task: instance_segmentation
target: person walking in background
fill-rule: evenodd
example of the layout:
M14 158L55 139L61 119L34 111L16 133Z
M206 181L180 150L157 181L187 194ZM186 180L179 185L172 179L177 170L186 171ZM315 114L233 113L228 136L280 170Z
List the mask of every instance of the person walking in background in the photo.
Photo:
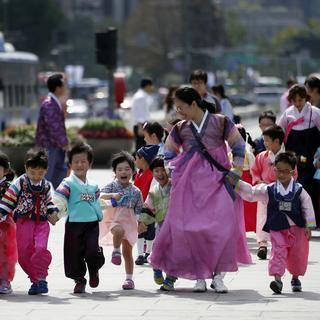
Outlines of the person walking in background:
M221 85L214 86L212 87L212 91L215 96L216 96L220 103L221 109L221 114L222 114L229 117L229 119L233 121L234 114L233 109L233 108L230 101L226 95L224 86L220 84Z
M16 225L18 260L21 267L28 276L32 284L28 292L30 296L49 292L46 278L48 274L48 270L52 257L50 252L47 247L50 230L48 221L54 225L58 219L57 213L58 209L54 206L51 196L51 184L44 178L48 167L48 157L46 151L39 149L31 149L26 153L25 164L26 173L22 175L14 181L8 189L0 202L0 219L13 212Z
M193 89L194 89L198 92L202 99L213 105L211 108L210 112L215 113L220 113L221 111L221 106L219 100L213 95L208 92L207 87L208 76L206 72L203 70L199 69L193 71L190 76L189 81Z
M68 141L65 124L65 114L59 99L64 96L66 90L64 80L62 74L52 74L47 81L47 85L49 92L48 97L43 102L40 109L36 133L36 145L40 147L48 149L49 162L48 169L46 176L46 179L51 182L54 188L57 188L61 181L66 177L67 171L67 166L65 162L65 153L68 148Z
M8 214L0 220L0 294L8 294L12 292L11 283L14 277L17 260L16 226L13 220L12 214ZM0 198L2 198L10 186L11 182L14 178L14 174L10 167L9 159L7 155L1 152L0 153Z
M165 99L164 107L165 115L165 119L166 123L170 125L173 121L177 119L177 114L174 108L174 96L176 91L179 87L175 85L173 85L169 87L168 92Z
M307 91L307 92L310 98L310 103L314 106L318 108L320 108L320 80L318 77L311 75L305 80L305 84Z
M307 102L308 95L305 86L297 84L290 88L288 99L292 102L292 106L287 109L281 117L278 124L285 130L285 146L287 151L292 151L296 153L298 160L297 169L298 167L298 181L310 195L313 203L316 218L317 226L320 227L319 197L318 182L313 178L316 170L313 163L315 154L320 144L320 110L316 107Z
M289 78L287 81L287 87L288 89L281 95L280 100L280 114L283 114L286 109L291 105L290 101L288 100L289 90L293 85L297 84L297 80L294 78Z
M295 182L293 177L295 168L298 160L292 152L285 152L277 155L275 159L275 168L276 181L270 184L262 184L252 187L251 185L240 180L236 185L236 189L242 198L248 201L262 201L267 203L267 218L263 229L270 234L272 246L272 253L269 262L269 275L274 277L274 281L270 283L271 290L278 294L282 293L283 284L281 280L286 268L292 276L291 283L292 292L298 292L302 291L302 286L299 277L304 275L307 269L309 249L309 241L311 237L311 228L315 228L315 217L311 199L309 195L300 183Z
M99 221L101 221L103 216L99 200L99 189L97 183L87 180L87 174L93 163L93 149L87 144L82 142L73 146L68 153L69 162L72 173L70 176L64 179L55 192L54 201L59 210L59 217L63 212L67 212L67 220L65 225L64 248L64 265L66 277L73 279L75 281L74 294L84 293L87 281L85 275L88 267L90 287L95 288L99 285L99 269L104 265L105 259L102 250L98 243L99 235Z
M153 101L151 95L153 88L153 84L152 80L148 78L141 79L140 88L133 96L132 103L132 119L134 127L133 128L135 139L135 151L145 145L144 137L142 128L144 123L150 121L151 116L150 115L150 109L152 105Z

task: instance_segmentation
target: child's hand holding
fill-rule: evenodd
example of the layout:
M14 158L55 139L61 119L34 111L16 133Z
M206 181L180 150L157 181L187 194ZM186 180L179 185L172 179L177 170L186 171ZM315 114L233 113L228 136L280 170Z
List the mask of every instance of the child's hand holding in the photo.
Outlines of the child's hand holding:
M48 215L48 218L47 218L49 222L53 225L55 225L58 220L59 222L59 218L57 213L52 214Z
M311 231L307 226L305 229L305 234L309 242L310 238L311 240L311 235L312 235Z
M141 222L139 222L138 225L138 233L140 234L147 231L147 226Z

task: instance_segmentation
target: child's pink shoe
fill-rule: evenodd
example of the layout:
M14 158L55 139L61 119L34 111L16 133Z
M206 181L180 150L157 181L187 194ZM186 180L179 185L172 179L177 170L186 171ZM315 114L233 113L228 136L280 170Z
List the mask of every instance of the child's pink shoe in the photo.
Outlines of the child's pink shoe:
M116 265L121 265L121 253L117 251L113 251L112 254L111 262Z
M126 279L123 284L122 286L123 290L131 290L135 289L134 281L131 279Z

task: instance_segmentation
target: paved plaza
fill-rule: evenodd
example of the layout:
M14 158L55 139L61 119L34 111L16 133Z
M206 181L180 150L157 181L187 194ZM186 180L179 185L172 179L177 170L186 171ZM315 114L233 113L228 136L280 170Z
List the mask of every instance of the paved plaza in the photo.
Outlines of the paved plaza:
M48 280L49 286L49 294L41 296L28 296L27 291L30 285L29 281L19 266L13 284L14 294L0 296L0 308L1 320L34 320L38 319L53 320L91 320L96 319L139 320L182 319L186 320L215 319L311 319L320 319L320 232L316 232L310 243L310 259L309 266L306 276L302 278L303 293L291 293L289 274L284 277L283 295L274 295L269 288L270 278L267 274L267 261L260 261L255 257L256 246L253 233L248 233L248 242L253 258L253 265L241 268L238 272L226 274L225 282L231 292L227 294L217 294L210 289L205 293L192 293L194 282L180 279L176 283L177 291L168 293L160 291L153 281L152 270L149 265L135 267L134 276L136 291L122 291L121 286L125 276L123 265L115 266L110 263L111 247L104 247L106 262L100 273L100 284L98 288L92 289L87 285L87 294L79 295L73 295L73 282L64 276L62 248L63 244L64 224L61 220L56 226L51 228L49 247L54 258L50 267ZM101 186L112 179L112 170L92 170L89 176L97 180Z

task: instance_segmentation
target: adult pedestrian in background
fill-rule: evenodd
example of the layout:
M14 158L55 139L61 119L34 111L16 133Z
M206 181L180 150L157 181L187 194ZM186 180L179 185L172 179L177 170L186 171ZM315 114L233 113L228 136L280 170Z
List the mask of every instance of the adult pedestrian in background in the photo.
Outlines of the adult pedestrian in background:
M310 98L310 103L314 106L318 108L320 108L320 80L318 77L311 75L305 80L305 84L307 91L307 92Z
M134 126L133 128L135 139L135 149L136 151L145 145L143 130L143 124L150 121L151 116L150 115L150 108L153 102L151 95L153 88L153 84L152 80L148 78L141 79L140 88L133 96L132 109L132 118Z
M219 84L220 85L214 86L212 87L212 91L215 96L219 101L221 106L221 114L222 114L229 117L229 119L233 121L234 114L233 109L233 108L229 99L226 95L225 93L225 89L223 85Z
M208 92L207 87L208 76L206 72L204 70L198 69L194 70L190 76L189 81L193 89L194 89L200 94L201 98L210 103L214 105L215 111L214 113L220 113L221 111L221 106L219 100L213 95Z
M42 103L39 114L36 133L36 145L47 149L49 158L48 169L46 176L46 179L51 182L54 188L58 187L61 181L66 177L67 171L67 166L65 162L65 153L68 148L68 141L65 124L65 113L60 101L61 97L65 96L65 84L62 74L52 74L47 81L47 85L49 92L47 98Z
M294 78L289 78L287 81L287 87L288 89L281 95L280 100L280 114L283 114L286 109L292 105L288 99L289 91L292 86L296 84L297 84L297 80Z

